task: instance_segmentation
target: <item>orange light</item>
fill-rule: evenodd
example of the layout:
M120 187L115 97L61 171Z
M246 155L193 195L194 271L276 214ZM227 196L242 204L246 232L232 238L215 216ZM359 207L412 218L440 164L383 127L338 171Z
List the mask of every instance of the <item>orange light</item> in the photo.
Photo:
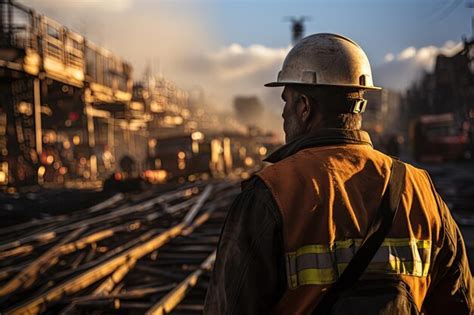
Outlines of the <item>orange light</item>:
M114 174L114 179L118 181L120 181L122 178L122 174L118 172Z
M54 161L54 156L52 155L48 155L46 159L46 161L48 164L52 164Z
M73 137L73 141L74 145L79 145L81 141L80 137L76 135L76 136Z
M167 172L164 170L148 170L144 172L146 178L150 183L154 184L161 183L165 182L167 176Z
M157 140L155 139L151 139L148 141L148 145L151 149L152 148L156 147L157 143Z
M244 161L245 165L248 166L252 166L254 163L253 159L250 157L246 157Z

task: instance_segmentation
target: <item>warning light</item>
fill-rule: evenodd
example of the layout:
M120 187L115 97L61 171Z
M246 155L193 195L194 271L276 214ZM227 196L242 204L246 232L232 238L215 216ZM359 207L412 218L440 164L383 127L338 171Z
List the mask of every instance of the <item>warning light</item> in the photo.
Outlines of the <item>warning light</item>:
M38 169L38 176L40 177L44 176L44 175L46 171L45 167L44 166L40 166Z
M75 122L75 121L79 120L80 116L79 113L75 112L70 112L69 115L69 119L71 122Z
M76 134L73 138L73 141L74 145L79 145L81 141L80 137L77 135Z

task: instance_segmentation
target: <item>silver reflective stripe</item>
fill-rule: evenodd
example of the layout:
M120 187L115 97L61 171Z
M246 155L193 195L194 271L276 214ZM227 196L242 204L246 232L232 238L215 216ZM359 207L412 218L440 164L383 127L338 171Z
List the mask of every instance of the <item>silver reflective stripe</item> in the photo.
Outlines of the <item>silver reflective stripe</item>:
M332 259L331 255L327 254L303 254L305 255L297 256L296 263L296 270L299 270L313 268L322 269L331 268L333 267L334 259Z

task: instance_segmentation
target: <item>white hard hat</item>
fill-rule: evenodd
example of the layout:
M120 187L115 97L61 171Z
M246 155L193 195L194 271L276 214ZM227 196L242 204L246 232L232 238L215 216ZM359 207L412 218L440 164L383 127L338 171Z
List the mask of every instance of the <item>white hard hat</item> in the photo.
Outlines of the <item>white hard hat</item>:
M359 45L350 39L337 34L322 33L308 36L302 39L290 50L283 63L282 69L278 75L277 81L265 84L267 87L282 86L289 84L295 84L332 86L351 87L365 89L373 89L378 90L382 88L373 86L371 68L367 56Z

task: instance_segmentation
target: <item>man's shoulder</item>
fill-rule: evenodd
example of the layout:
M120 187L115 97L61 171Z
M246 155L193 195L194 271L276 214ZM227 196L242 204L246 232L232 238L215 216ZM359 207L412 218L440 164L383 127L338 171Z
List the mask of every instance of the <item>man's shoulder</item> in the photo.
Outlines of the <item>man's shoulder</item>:
M269 190L263 181L258 175L261 171L259 171L248 179L244 180L240 183L241 189L241 193L249 193L266 192Z
M287 176L293 172L297 171L301 168L305 160L310 160L314 164L320 161L308 156L305 152L311 149L304 149L293 154L277 162L267 165L263 169L256 173L256 176L263 178L270 177L270 176L278 178L284 180Z
M402 161L405 166L407 171L408 177L407 179L410 180L415 183L420 184L428 185L434 189L434 185L432 181L428 171L422 168L405 161Z
M263 217L265 213L270 213L279 225L281 221L277 204L271 192L264 181L258 176L254 175L248 179L241 182L241 192L236 198L234 202L234 207L240 208L242 204L244 204L251 208L247 209L243 209L243 211L251 210L255 216L258 212Z
M245 199L252 199L256 198L262 201L269 203L273 203L273 196L265 180L256 174L255 174L248 179L241 182L241 191L238 198Z
M409 162L398 158L399 157L388 155L378 150L374 149L373 152L377 155L379 159L387 159L385 160L394 159L398 160L401 162L405 165L409 178L415 179L419 181L426 181L430 183L431 183L431 179L429 174L428 171L418 166L416 166Z
M392 158L392 159L396 159L403 163L410 172L418 173L422 173L427 174L427 171L424 169L420 167L415 165L408 161L397 158L399 157L392 156L388 156Z

